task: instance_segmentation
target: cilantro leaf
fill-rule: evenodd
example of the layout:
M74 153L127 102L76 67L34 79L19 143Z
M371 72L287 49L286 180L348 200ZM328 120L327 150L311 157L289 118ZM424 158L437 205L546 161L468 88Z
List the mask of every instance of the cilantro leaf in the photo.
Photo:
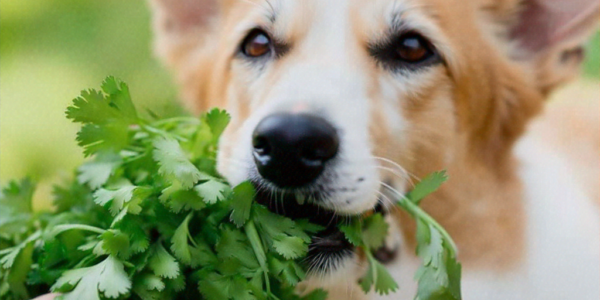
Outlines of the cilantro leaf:
M168 278L172 279L180 275L180 270L179 265L174 257L170 255L162 245L159 243L154 245L153 249L153 253L149 261L149 267L153 270L155 275L165 278Z
M178 213L182 211L195 210L200 210L206 207L206 203L202 199L195 190L187 190L181 189L180 184L173 184L173 185L163 190L161 196L158 198L169 207L172 212Z
M360 221L356 219L354 219L348 224L343 224L339 226L340 231L343 233L348 241L355 246L360 246L364 245L362 229L362 225Z
M94 160L83 164L78 169L79 175L78 173L77 179L80 184L87 184L93 191L106 183L111 175L115 172L116 168L121 164L121 158L117 155L111 152L105 152L97 155Z
M113 123L103 125L89 124L84 125L78 133L76 138L78 145L84 148L84 155L88 156L101 151L117 151L126 147L129 142L129 135L126 124Z
M125 119L131 122L135 122L137 119L137 113L132 101L131 98L128 85L112 76L108 76L104 81L101 87L104 92L108 95L107 99L112 107L116 107L119 111L121 113L122 119Z
M34 183L29 179L25 178L21 182L11 181L7 187L0 192L0 205L3 209L0 209L0 236L8 234L14 234L19 233L23 230L32 211L32 200L35 187Z
M270 271L281 276L284 281L291 286L295 286L302 280L306 277L306 273L296 262L290 261L283 261L278 259L274 257L270 257L269 262L269 267Z
M115 108L110 106L110 104L105 98L102 92L92 89L82 91L79 97L75 98L72 106L68 107L66 113L67 117L75 122L84 123L89 123L102 124L108 120L117 118L118 114L118 110Z
M286 259L291 260L299 258L305 256L308 251L308 246L301 238L293 236L280 235L274 238L273 244L273 248L281 255Z
M217 108L213 108L206 116L206 121L210 128L212 133L215 138L220 136L230 121L231 118L229 114L223 110Z
M56 208L58 212L63 212L72 210L85 211L90 208L88 207L93 204L93 198L88 187L81 184L75 181L71 183L65 187L61 186L54 186L52 191L53 197L53 203Z
M227 258L234 258L249 268L253 269L258 268L259 264L258 259L248 241L247 237L239 231L231 228L225 228L222 232L219 240L216 245L216 249L219 260L223 260Z
M198 287L201 294L208 300L219 300L230 299L229 294L232 286L232 282L225 277L218 274L212 273L200 281Z
M456 261L451 252L450 247L446 245L442 235L435 227L420 220L417 223L417 240L418 244L417 251L417 255L422 259L422 264L415 276L419 282L418 295L419 299L427 300L442 299L460 300L460 288L459 284L461 267Z
M372 286L374 286L375 291L381 295L386 295L397 290L398 286L394 280L383 265L378 262L369 251L366 251L368 263L370 264L366 273L359 281L359 283L364 292L367 293L370 291Z
M100 291L106 298L116 298L129 292L131 285L130 280L125 272L123 263L113 256L108 256L105 260L91 267L76 269L65 272L52 287L52 290L58 292L66 292L70 287L74 286L75 288L69 292L61 296L63 300L77 300L81 299L100 300Z
M255 192L254 188L250 182L244 182L233 189L231 204L233 210L230 217L233 222L239 227L243 226L250 216L250 212L252 205L253 199Z
M137 278L133 284L133 292L137 294L140 298L145 299L159 299L159 294L155 292L162 292L166 287L165 281L161 278L153 274L146 273L141 275Z
M426 213L418 206L419 201L415 201L415 199L423 198L419 196L415 198L408 197L399 200L398 205L408 212L417 221L417 254L421 259L421 265L414 277L419 282L416 298L420 300L457 300L461 299L460 283L461 273L461 267L456 260L456 246L446 231ZM433 193L433 188L439 185L441 181L445 180L445 173L443 172L428 177L423 186Z
M100 235L102 242L102 248L108 253L114 256L119 257L128 258L130 253L130 241L129 237L118 230L109 230Z
M203 199L207 204L213 204L221 200L225 199L225 195L231 191L231 188L227 185L219 181L211 179L197 185L194 189Z
M444 182L448 180L448 177L445 170L439 172L435 172L428 175L415 185L414 189L405 196L417 205L418 205L424 197L432 193L438 189Z
M189 243L188 242L191 238L188 227L191 219L193 215L189 213L188 215L178 228L176 230L171 240L171 250L175 256L183 263L189 265L192 263L192 256Z
M374 214L366 219L364 222L364 228L362 234L362 239L367 247L371 249L377 249L384 245L383 244L387 235L388 229L388 225L381 214Z
M129 253L134 254L145 252L149 246L149 238L143 227L139 225L144 223L144 219L138 216L131 215L129 214L116 222L112 225L113 229L117 230L129 238Z
M123 209L124 205L132 199L137 186L132 185L127 182L121 184L113 189L105 189L103 188L98 190L93 194L94 200L98 205L104 206L110 203L109 209L112 214L116 215Z
M77 140L79 145L84 148L84 154L87 156L106 150L120 150L127 146L129 142L129 125L138 123L137 114L130 97L127 85L117 80L113 77L109 77L102 83L102 90L106 95L101 92L93 90L83 91L80 96L73 101L73 105L68 108L66 113L68 118L76 122L84 124L77 136Z
M180 183L183 189L189 189L193 187L195 183L199 181L202 177L201 173L188 159L177 141L173 138L159 137L154 140L153 144L155 149L153 153L154 160L160 165L158 172L162 175Z
M105 97L102 92L91 89L92 90L82 91L80 96L73 100L73 105L68 108L66 113L67 117L75 122L84 123L101 124L105 124L112 121L123 121L121 120L134 121L138 118L129 94L129 90L126 84L119 81L113 77L107 77L102 85L102 91L108 95Z
M34 247L33 243L28 243L23 247L21 248L17 255L12 262L12 267L9 272L7 280L10 288L14 293L22 298L28 298L29 294L26 287L25 282L29 272L28 272L33 262L33 255Z

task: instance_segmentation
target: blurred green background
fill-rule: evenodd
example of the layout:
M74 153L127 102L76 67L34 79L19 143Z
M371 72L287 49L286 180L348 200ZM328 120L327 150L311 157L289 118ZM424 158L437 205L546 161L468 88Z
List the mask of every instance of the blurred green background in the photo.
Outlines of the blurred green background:
M112 0L92 1L70 0L0 0L0 181L5 184L7 180L29 175L39 180L46 180L54 177L61 171L70 173L74 166L80 163L83 157L74 140L78 127L66 120L64 110L83 88L97 88L107 75L113 75L126 81L130 86L133 98L139 110L150 109L163 114L177 110L176 93L169 75L154 58L151 47L150 15L147 3L143 0Z
M151 109L162 114L171 114L178 111L175 90L170 76L153 57L151 46L150 15L146 0L104 0L100 1L64 0L0 0L0 183L28 175L43 182L51 182L62 174L70 175L74 166L80 163L83 157L74 140L78 127L65 119L64 110L83 88L97 88L107 75L114 75L129 83L133 98L139 110ZM588 60L584 68L584 79L578 81L582 88L598 90L598 79L600 75L600 36L596 35L590 46Z

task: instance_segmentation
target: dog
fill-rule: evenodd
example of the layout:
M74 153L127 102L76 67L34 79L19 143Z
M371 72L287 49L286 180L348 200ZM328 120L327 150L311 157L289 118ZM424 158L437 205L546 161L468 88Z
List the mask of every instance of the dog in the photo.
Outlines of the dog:
M311 248L312 263L309 278L298 287L300 292L321 286L330 292L330 299L412 299L417 289L413 277L419 262L415 255L414 223L390 203L408 191L415 181L434 171L446 170L451 179L423 202L422 207L444 226L457 243L463 270L462 291L464 299L600 299L600 217L598 209L598 173L600 153L597 110L586 119L585 108L574 101L562 108L543 109L553 91L576 75L583 58L583 45L596 27L600 4L593 0L152 0L156 53L174 73L186 104L195 112L218 106L231 113L231 121L220 141L217 170L234 185L250 179L267 199L270 193L283 194L282 208L292 206L295 217L309 217L324 210L324 218L362 214L378 207L386 212L392 229L382 259L401 288L397 293L385 296L363 293L355 284L365 271L365 261L335 228L328 228ZM310 203L296 208L293 197L306 197Z

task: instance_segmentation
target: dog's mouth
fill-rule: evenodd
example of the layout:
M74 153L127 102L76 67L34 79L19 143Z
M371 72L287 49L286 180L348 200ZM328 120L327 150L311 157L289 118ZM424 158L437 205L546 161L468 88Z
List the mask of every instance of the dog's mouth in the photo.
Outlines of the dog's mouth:
M338 215L333 211L324 208L316 204L312 201L298 202L296 193L286 192L273 192L263 189L258 189L256 196L256 201L261 204L267 207L270 211L289 218L293 220L306 219L313 223L326 228L319 232L312 237L312 241L310 245L308 254L304 262L310 273L320 273L334 271L338 266L340 261L353 255L355 247L347 241L344 234L338 228L338 224L347 217Z

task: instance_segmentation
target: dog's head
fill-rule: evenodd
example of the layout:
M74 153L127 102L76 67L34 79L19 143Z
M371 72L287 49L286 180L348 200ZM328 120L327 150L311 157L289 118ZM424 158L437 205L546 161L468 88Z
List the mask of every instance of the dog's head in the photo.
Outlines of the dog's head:
M379 187L390 185L402 193L412 173L421 176L431 171L443 169L467 159L474 165L503 172L513 144L522 132L527 122L539 109L546 94L575 73L582 59L582 44L597 18L598 2L585 0L569 1L547 0L262 0L154 0L157 52L175 71L181 84L183 97L196 111L218 105L228 110L233 119L220 140L218 169L233 185L251 179L271 204L296 216L313 217L319 209L331 212L328 216L359 214L372 209L382 198ZM349 254L347 246L334 240L340 236L331 230L320 251ZM295 207L295 197L307 199L312 205Z

